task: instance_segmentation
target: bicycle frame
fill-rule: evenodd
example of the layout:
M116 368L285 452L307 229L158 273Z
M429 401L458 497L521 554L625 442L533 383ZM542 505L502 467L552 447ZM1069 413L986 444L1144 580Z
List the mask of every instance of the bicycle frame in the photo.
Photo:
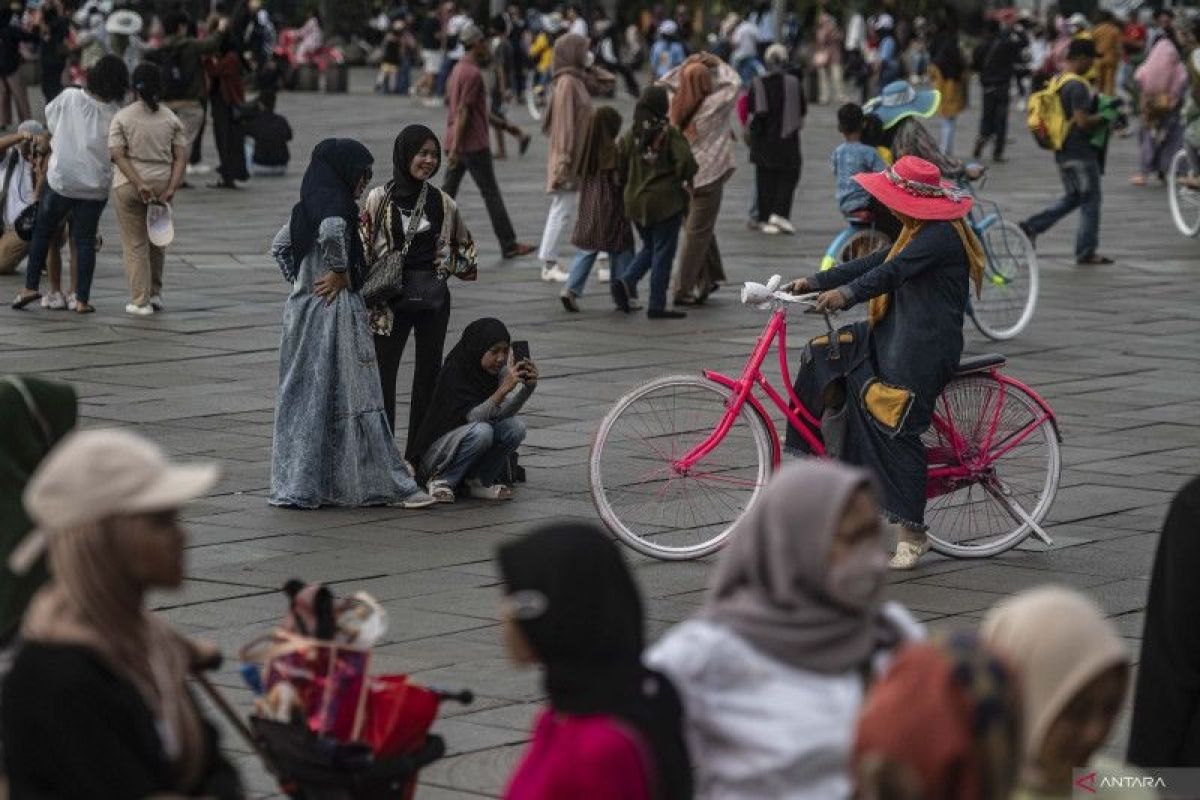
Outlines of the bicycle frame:
M787 311L779 307L773 313L739 376L735 378L710 370L703 371L704 377L733 391L725 412L717 426L705 439L674 462L674 469L680 474L687 474L721 443L748 402L765 425L772 441L772 468L778 468L782 456L778 431L763 403L753 392L758 386L782 413L787 422L802 438L815 455L822 457L827 453L819 434L820 422L795 394L788 366L786 337ZM1025 384L992 368L983 373L996 380L999 390L982 443L977 448L956 428L945 397L939 398L942 412L934 411L931 425L949 445L955 463L929 466L927 476L927 498L952 492L961 485L986 479L996 461L1018 446L1047 420L1051 422L1057 438L1061 441L1055 414L1045 400ZM995 442L1006 393L1011 390L1021 391L1034 400L1041 412L1034 420L999 443ZM762 366L777 339L780 372L786 391L786 398L763 375ZM837 334L830 325L830 337Z

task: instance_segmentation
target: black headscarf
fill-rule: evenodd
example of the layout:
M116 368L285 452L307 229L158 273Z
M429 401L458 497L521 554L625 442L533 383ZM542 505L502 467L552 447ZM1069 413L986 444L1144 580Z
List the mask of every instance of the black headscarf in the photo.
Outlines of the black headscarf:
M389 190L393 199L405 209L411 209L424 182L413 178L411 172L411 163L426 142L433 140L437 146L439 157L438 163L430 177L435 176L440 166L440 157L441 149L440 142L432 130L422 124L413 124L405 127L396 137L393 148L393 175Z
M290 227L293 267L287 280L295 280L299 265L315 245L321 221L333 217L346 221L349 263L348 268L354 287L360 286L365 272L365 261L361 238L358 234L358 206L353 192L364 174L369 172L374 159L368 149L357 140L329 138L316 145L301 184L301 200L292 209Z
M1128 759L1132 764L1145 767L1200 767L1200 628L1196 621L1200 600L1200 584L1195 577L1200 567L1200 478L1185 486L1173 500L1159 541L1150 582L1129 742Z
M467 325L459 341L447 356L441 368L428 411L416 435L416 441L408 449L418 461L433 443L445 434L466 423L466 416L469 411L495 393L499 385L499 377L484 370L481 363L483 356L496 344L511 341L509 332L502 322L493 318L480 318Z
M393 148L393 176L387 187L389 201L406 213L413 212L421 187L429 181L419 181L411 176L411 162L424 145L431 140L436 143L439 154L438 164L429 178L435 176L440 165L440 143L433 131L424 125L414 124L405 127L396 137ZM433 270L438 254L438 241L441 236L444 214L440 193L431 185L427 193L423 213L430 226L414 236L405 260L405 269ZM391 218L391 238L398 248L406 235L407 221L403 214L393 214Z
M593 525L560 523L541 528L517 542L500 547L496 556L508 593L533 592L545 603L542 612L517 622L533 650L545 668L545 686L552 709L568 715L611 714L639 732L654 759L656 785L650 786L654 797L663 800L692 798L692 776L682 732L682 707L674 688L665 677L644 667L641 658L644 646L643 609L638 589L617 547Z
M656 150L661 146L662 135L669 123L669 96L665 87L658 85L652 85L644 89L636 102L633 117L633 131L640 151L651 149Z

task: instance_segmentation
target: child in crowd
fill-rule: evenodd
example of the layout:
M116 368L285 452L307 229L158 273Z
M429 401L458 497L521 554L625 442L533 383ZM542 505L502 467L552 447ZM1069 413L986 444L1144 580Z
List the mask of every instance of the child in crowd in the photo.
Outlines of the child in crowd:
M618 171L617 139L622 123L621 115L612 106L600 106L593 111L576 172L579 182L579 208L571 241L578 248L569 275L567 284L559 296L564 307L569 312L579 312L578 301L599 252L608 252L612 264L612 277L621 278L627 265L633 258L633 239L631 226L624 214L620 175ZM629 309L635 308L636 301L628 300Z
M880 172L886 169L886 165L876 149L862 142L864 116L861 106L848 102L838 110L838 128L845 140L833 152L831 161L836 180L836 197L840 211L850 221L860 221L869 217L870 195L853 179L856 174Z
M260 95L257 112L246 125L247 141L247 151L246 158L252 175L258 177L276 177L285 175L290 158L288 143L294 137L287 119L275 112L275 95Z
M676 319L687 317L685 312L666 308L666 297L680 229L688 201L688 187L698 167L686 137L668 121L669 101L667 90L661 84L644 89L635 107L633 126L618 142L618 173L624 185L624 202L626 215L637 227L643 245L624 273L609 282L614 301L623 312L631 310L631 299L637 297L636 285L647 272L651 273L649 305L647 315L649 319Z

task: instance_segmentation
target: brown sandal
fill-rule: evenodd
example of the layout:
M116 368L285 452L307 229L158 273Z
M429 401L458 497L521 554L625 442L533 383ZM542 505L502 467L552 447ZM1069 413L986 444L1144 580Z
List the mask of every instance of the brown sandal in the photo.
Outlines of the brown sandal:
M80 314L87 314L94 313L96 310L94 306L87 302L77 301L75 313Z

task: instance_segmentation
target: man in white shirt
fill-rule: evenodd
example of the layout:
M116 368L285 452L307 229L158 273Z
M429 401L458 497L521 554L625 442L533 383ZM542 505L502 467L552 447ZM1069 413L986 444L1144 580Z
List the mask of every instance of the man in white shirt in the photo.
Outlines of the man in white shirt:
M65 90L45 108L51 151L46 184L41 198L30 249L25 285L11 304L14 309L21 309L40 298L39 284L53 236L67 217L71 218L71 235L76 246L78 270L75 311L82 314L94 311L89 301L96 258L96 236L99 219L107 202L113 179L113 166L108 147L108 137L112 119L129 89L129 73L123 59L107 54L88 70L86 89L73 88Z
M764 73L765 69L758 55L758 27L752 19L744 19L734 30L732 37L733 51L731 55L731 64L737 71L744 85L749 85L755 77Z
M567 7L565 14L565 19L568 24L568 33L575 34L588 38L589 33L587 20L582 15L578 6L573 4Z

